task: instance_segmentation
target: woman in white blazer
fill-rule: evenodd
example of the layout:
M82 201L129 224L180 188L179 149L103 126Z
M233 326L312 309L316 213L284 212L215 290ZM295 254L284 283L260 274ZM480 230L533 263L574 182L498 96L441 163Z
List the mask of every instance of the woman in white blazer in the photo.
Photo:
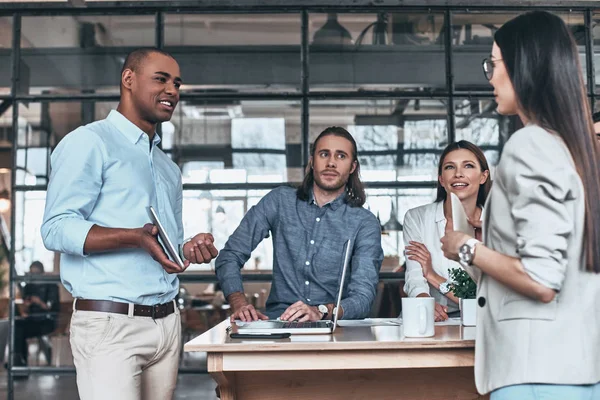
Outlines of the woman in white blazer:
M468 141L462 140L448 145L441 154L438 164L438 174L437 197L435 202L409 210L404 217L403 233L406 255L406 269L404 290L409 297L432 297L436 300L435 317L436 321L446 320L449 314L458 312L458 300L450 290L449 269L461 268L460 264L445 257L440 248L440 240L448 226L452 227L452 211L449 192L456 194L470 217L478 221L481 216L483 207L491 186L488 163L481 149Z
M519 16L502 26L495 34L491 58L484 61L484 71L492 86L500 115L519 115L525 127L514 133L506 143L494 179L494 185L486 203L483 221L483 243L459 232L448 232L441 242L445 255L466 265L471 264L482 272L478 284L478 313L475 364L476 385L481 394L492 392L491 399L595 400L600 398L600 181L598 158L599 147L594 132L576 45L569 30L560 18L550 13L538 11Z

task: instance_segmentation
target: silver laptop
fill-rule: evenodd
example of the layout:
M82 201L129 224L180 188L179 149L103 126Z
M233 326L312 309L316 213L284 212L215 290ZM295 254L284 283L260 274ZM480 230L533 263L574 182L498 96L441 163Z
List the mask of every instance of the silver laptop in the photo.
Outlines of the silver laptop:
M303 334L330 334L335 331L337 324L337 312L334 311L334 320L319 321L313 322L295 322L274 320L246 322L236 321L238 328L238 332L242 334L263 334L280 333ZM340 282L335 310L339 309L342 297L345 277L350 258L351 248L351 242L350 239L345 242L345 253L343 263L342 274Z

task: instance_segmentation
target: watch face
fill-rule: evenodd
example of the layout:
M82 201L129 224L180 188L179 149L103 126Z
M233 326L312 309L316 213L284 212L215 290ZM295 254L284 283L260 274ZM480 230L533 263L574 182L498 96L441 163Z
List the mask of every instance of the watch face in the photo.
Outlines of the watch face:
M439 291L443 294L447 293L447 284L444 282L439 285Z
M318 309L320 312L325 314L328 311L326 306L324 305L320 305L319 304Z
M460 247L459 254L459 258L460 260L465 262L470 263L472 258L471 249L468 245L465 244Z

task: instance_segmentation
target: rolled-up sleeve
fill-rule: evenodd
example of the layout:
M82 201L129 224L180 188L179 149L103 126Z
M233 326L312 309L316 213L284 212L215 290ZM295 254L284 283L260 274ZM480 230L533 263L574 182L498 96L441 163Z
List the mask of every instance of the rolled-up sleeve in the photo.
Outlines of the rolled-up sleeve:
M88 232L94 224L87 220L97 201L102 185L103 163L103 143L95 133L81 127L66 136L55 149L51 157L51 173L47 193L43 223L41 229L41 234L45 247L50 250L73 255L84 256L84 245Z
M568 210L569 201L580 195L571 189L577 177L573 175L574 168L565 168L571 161L565 150L555 137L541 129L537 128L518 136L505 150L503 156L506 167L504 176L500 177L505 186L517 235L517 246L516 251L526 271L532 279L552 289L560 290L566 274L568 239L574 228L574 222Z
M422 268L419 262L406 258L406 266L404 291L407 293L408 297L415 297L420 294L424 293L429 295L429 285L424 277ZM421 224L417 221L418 217L414 211L415 210L410 210L405 214L403 229L403 239L405 247L409 245L410 241L424 243L421 230ZM435 226L430 228L435 229Z
M343 319L359 319L368 317L376 292L379 279L379 273L383 259L383 250L381 244L381 230L376 218L368 218L362 225L357 234L351 261L352 262L351 275L347 290L347 295L341 302L341 306L343 310Z
M278 199L277 190L276 188L260 200L258 204L252 207L246 214L238 227L229 238L224 247L220 252L215 263L215 272L225 296L226 297L235 292L243 292L241 269L250 257L252 252L262 240L268 237L273 223L276 219Z

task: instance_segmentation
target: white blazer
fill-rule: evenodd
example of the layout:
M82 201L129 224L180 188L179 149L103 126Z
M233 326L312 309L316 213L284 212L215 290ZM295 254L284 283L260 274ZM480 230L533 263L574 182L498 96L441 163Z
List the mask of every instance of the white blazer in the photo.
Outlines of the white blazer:
M483 394L508 385L531 383L570 384L594 384L600 381L600 274L584 272L584 232L585 196L582 184L569 151L560 137L534 125L529 125L512 135L505 145L496 173L493 187L488 198L484 213L484 242L489 248L513 257L520 258L523 266L532 279L558 291L553 301L546 304L519 294L483 273L479 279L475 367L476 387Z
M403 229L404 245L408 246L410 241L420 242L426 246L431 255L433 270L439 275L447 280L449 279L449 270L455 268L462 269L459 263L446 258L442 253L440 240L445 234L446 220L443 208L443 201L410 209L405 215ZM436 302L448 306L448 312L458 311L458 305L442 294L437 289L429 284L424 277L421 265L416 261L406 259L405 283L404 290L409 297L415 297L419 294L424 293L430 294Z

